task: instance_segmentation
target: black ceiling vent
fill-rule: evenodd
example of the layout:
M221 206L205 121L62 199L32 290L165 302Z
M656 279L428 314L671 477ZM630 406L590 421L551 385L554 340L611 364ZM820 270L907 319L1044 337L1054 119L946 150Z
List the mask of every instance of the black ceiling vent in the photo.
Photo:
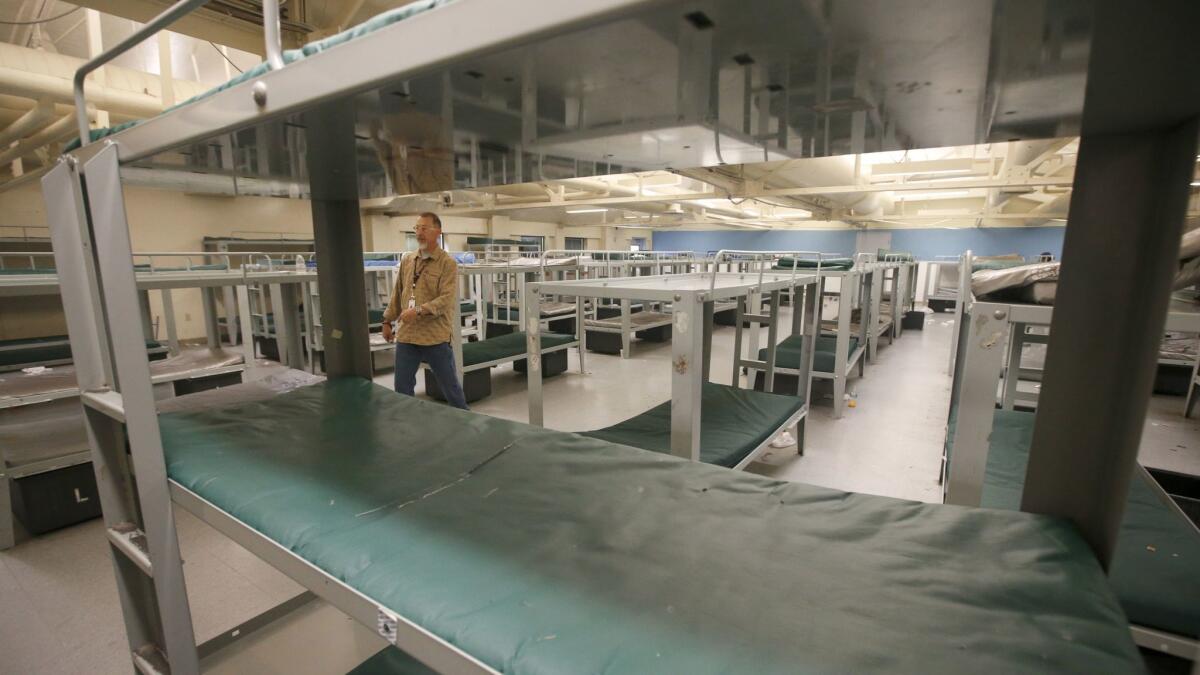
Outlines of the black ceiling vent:
M755 63L755 61L753 57L747 53L741 53L732 57L734 62L740 65L744 66L751 65Z
M464 73L470 77L477 80L483 78L483 73L473 70L469 70Z
M694 27L699 30L705 30L713 28L715 25L713 21L702 11L694 11L683 16Z
M779 92L784 90L784 87L780 84L774 83L770 83L766 85L766 89L770 92L774 93Z

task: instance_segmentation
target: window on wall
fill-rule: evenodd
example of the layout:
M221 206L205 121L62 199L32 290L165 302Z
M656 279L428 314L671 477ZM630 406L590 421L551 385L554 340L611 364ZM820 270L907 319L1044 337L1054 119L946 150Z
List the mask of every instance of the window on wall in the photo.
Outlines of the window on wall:
M587 249L586 238L580 237L565 237L565 246L566 250L577 250L581 251Z
M415 251L419 248L415 232L407 232L405 235L405 251Z
M648 250L647 241L646 237L634 237L630 239L630 251L643 251Z
M522 245L521 247L524 252L541 251L545 251L545 237L540 235L519 235L518 238Z

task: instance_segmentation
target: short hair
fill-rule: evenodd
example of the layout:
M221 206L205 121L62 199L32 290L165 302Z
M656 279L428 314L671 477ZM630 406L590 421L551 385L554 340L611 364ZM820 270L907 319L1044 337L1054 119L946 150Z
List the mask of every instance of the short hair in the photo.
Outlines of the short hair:
M426 218L430 219L437 228L440 229L442 228L442 223L438 215L432 212L424 212L419 214L418 219Z

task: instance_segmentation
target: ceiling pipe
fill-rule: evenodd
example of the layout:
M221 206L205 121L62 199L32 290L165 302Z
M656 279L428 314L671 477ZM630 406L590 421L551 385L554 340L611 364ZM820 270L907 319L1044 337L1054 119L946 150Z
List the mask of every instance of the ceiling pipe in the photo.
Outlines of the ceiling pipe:
M74 132L74 121L73 116L66 116L51 124L32 136L26 137L8 149L0 153L0 165L6 164L33 152L39 148L71 136Z
M0 148L6 147L14 141L37 132L53 121L54 117L54 105L49 101L44 99L35 103L35 105L24 114L0 132Z
M70 81L59 77L5 67L0 67L0 89L10 94L36 99L48 98L58 102L67 103L73 101L73 89ZM152 117L162 112L163 108L161 101L158 97L121 90L102 85L98 86L93 84L88 87L87 92L88 101L97 108L139 117Z
M308 195L308 186L293 182L234 177L226 175L132 167L123 167L121 171L122 183L133 186L172 190L179 192L217 196L256 196L301 198Z
M1036 161L1040 164L1044 155L1062 147L1067 141L1062 139L1035 141L1015 141L1009 142L1007 152L999 171L999 179L1007 179L1015 172L1024 172L1030 174L1037 167L1030 164ZM1010 198L1012 193L997 189L989 189L986 207L987 212L994 212L1000 209Z

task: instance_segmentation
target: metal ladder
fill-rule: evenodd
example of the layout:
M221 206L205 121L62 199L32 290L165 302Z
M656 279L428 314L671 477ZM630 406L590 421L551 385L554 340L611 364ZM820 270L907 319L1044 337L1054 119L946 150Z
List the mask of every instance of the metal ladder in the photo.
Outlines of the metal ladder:
M115 145L107 147L86 164L88 199L85 206L79 168L73 158L61 162L43 178L43 187L63 299L107 537L117 579L117 588L126 626L131 659L136 671L146 674L199 672L199 659L191 619L144 338Z

